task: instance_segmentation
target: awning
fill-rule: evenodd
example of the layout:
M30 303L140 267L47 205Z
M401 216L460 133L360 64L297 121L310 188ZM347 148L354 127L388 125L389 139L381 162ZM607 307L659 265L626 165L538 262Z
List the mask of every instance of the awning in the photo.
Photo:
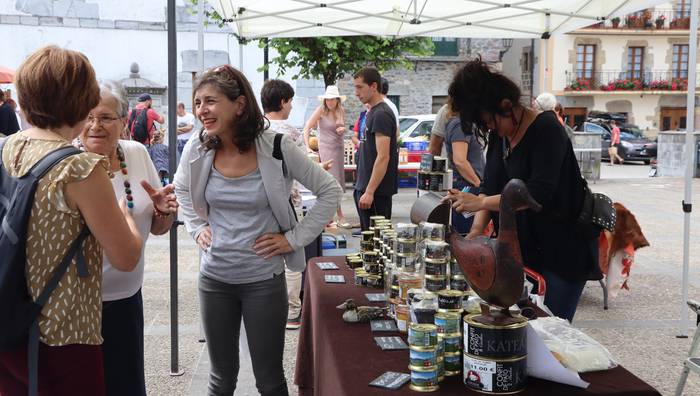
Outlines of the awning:
M615 16L620 16L667 2L662 0L524 0L519 1L485 0L333 0L322 1L297 0L208 0L209 4L226 20L237 35L247 39L266 37L296 37L366 35L398 37L413 36L489 38L541 38L545 33L558 34L578 29Z

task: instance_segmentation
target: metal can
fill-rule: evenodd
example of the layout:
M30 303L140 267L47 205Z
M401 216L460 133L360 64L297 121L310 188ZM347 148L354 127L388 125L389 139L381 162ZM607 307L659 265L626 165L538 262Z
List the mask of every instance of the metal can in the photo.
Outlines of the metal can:
M465 277L460 275L455 275L457 276L451 276L450 279L450 289L452 290L456 290L464 292L468 290L469 290L469 286L467 282Z
M456 259L456 258L453 257L450 261L450 275L453 276L464 276L463 272L459 264Z
M418 236L418 225L411 223L397 223L395 230L398 238L405 239L410 239L415 240Z
M390 291L390 296L389 294L390 299L395 299L399 298L399 286L393 286L392 284Z
M407 327L409 319L409 309L408 305L404 304L400 304L396 306L395 311L397 326L400 332L407 333Z
M447 168L447 158L443 157L433 157L431 171L434 172L445 172Z
M361 258L359 257L355 257L357 258L353 258L349 261L348 265L351 269L355 269L363 266L363 262Z
M367 251L369 252L364 252L362 253L363 261L366 263L378 263L379 259L379 255L378 252L372 251Z
M462 370L462 356L461 352L459 353L448 353L446 352L444 356L445 375L446 377L451 376L456 376L461 374Z
M445 226L442 224L425 222L421 222L419 225L421 239L438 240L445 241Z
M442 382L444 379L445 375L445 371L444 356L441 355L443 354L438 353L437 361L438 375L438 382Z
M437 326L429 324L410 323L408 331L408 341L409 345L419 347L428 347L433 348L437 346Z
M375 215L377 216L370 216L370 227L374 227L377 221L380 220L385 220L385 217L380 215Z
M374 274L371 274L367 276L367 286L375 288L382 288L383 286L383 280L382 276Z
M437 332L440 334L445 334L460 333L460 326L461 316L459 313L451 312L439 312L435 314L434 321L437 328Z
M444 338L439 335L441 334L438 334L437 341L437 351L438 359L439 359L444 355L445 349L444 350L445 346Z
M472 314L464 317L464 325L463 329L464 339L464 346L465 352L473 356L480 356L495 359L503 359L521 357L527 355L527 319L523 317L515 317L516 323L500 326L478 322L482 314Z
M447 276L439 276L425 275L425 289L432 292L437 292L441 290L447 289Z
M464 294L462 291L456 290L441 290L437 292L438 296L438 308L454 310L462 308L462 301Z
M419 257L415 254L399 253L395 253L394 255L397 268L406 270L407 271L415 271L416 267L416 263Z
M444 353L447 354L462 353L462 333L453 333L451 334L440 334L439 336L443 339L444 343Z
M362 241L361 244L361 253L370 252L374 250L374 245L372 241L367 241L369 242Z
M435 260L424 258L425 274L428 275L432 275L447 276L447 268L448 266L446 260Z
M431 174L432 173L419 171L418 173L417 180L417 188L420 190L426 190L424 191L430 190L430 186Z
M437 366L437 354L435 346L429 347L422 347L410 345L410 368L433 368Z
M417 241L414 239L407 239L397 238L394 247L394 251L399 254L415 254L417 251Z
M371 242L373 237L374 237L374 233L375 232L367 230L369 231L362 231L361 234L362 239L360 240L363 242Z
M524 389L527 378L527 364L525 356L516 358L497 360L473 356L465 353L463 356L463 381L468 388L484 393L497 394L510 394L519 392Z
M436 366L429 369L410 368L411 370L411 382L409 386L410 389L417 392L431 392L439 390L438 379L438 368Z
M420 277L414 274L406 273L399 274L400 298L407 302L408 296L408 291L411 289L418 289L422 287L422 281Z
M355 278L355 284L359 286L363 286L367 284L367 277L370 275L365 272L361 272L363 273L356 273Z
M449 244L443 241L427 240L422 243L422 252L425 259L439 260L443 260L446 265L450 253L449 248Z
M432 191L443 191L444 187L444 173L442 173L434 172L430 174L430 179L429 190Z

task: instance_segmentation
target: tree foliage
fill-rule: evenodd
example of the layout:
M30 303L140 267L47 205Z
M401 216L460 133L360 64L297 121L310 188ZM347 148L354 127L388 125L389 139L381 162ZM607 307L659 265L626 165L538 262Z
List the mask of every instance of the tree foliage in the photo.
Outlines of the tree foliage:
M352 74L363 67L370 65L377 67L381 71L401 67L409 68L413 66L409 56L428 56L433 54L434 48L432 40L426 37L418 37L396 38L376 36L328 36L324 37L282 38L262 39L258 41L261 48L267 44L279 54L270 60L270 63L276 65L281 73L298 68L298 72L292 78L323 78L326 86L334 84L347 74ZM214 10L208 7L205 11L205 24L212 22L222 27L224 23L222 17ZM196 13L197 0L188 0L192 5L190 12ZM259 70L265 70L270 65L263 65Z

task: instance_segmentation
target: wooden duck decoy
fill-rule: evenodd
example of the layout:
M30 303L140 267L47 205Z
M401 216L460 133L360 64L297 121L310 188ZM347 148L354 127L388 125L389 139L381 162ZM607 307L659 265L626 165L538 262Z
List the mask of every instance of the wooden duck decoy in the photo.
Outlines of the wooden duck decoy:
M501 194L499 219L500 223L498 238L479 237L472 240L463 239L457 232L452 232L450 236L451 251L467 278L473 290L485 301L490 304L501 308L505 311L512 305L516 303L522 294L524 281L524 269L516 225L516 211L527 209L541 211L541 205L534 200L527 190L525 183L518 179L513 179L507 183Z
M387 308L371 306L357 306L353 299L348 299L336 307L337 308L345 311L342 316L344 321L352 323L365 323L371 320L385 316Z

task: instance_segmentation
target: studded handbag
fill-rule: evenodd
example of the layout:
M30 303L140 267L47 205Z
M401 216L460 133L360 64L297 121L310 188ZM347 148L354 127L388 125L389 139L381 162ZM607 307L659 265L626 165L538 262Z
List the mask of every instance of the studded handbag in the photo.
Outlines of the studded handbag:
M612 200L607 196L601 193L592 193L584 179L584 201L577 222L582 225L587 226L595 226L601 231L605 229L611 232L614 232L616 221L616 212L613 206Z

